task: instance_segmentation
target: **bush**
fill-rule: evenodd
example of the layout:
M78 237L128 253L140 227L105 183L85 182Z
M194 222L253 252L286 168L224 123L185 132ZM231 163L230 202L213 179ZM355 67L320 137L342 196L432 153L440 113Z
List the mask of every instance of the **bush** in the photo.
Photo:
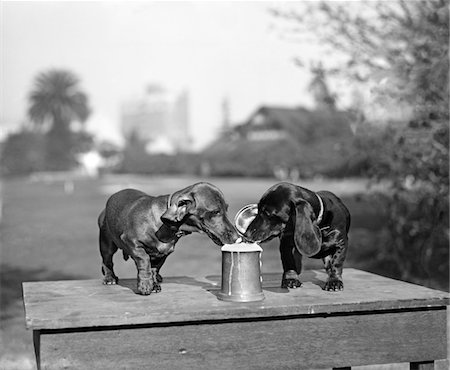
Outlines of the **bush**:
M371 157L372 164L371 171L375 179L388 179L391 185L388 193L375 194L373 204L377 205L384 214L385 226L374 247L377 252L375 263L396 277L405 280L448 289L449 269L449 160L448 156L449 138L449 129L446 122L430 120L426 126L415 126L407 130L389 130L378 145L373 148L379 155Z
M45 143L46 141L44 135L30 131L25 130L17 133L13 133L8 136L3 144L0 163L1 167L1 173L8 176L19 175L26 175L36 171L44 170L45 154Z
M357 261L364 268L391 277L428 286L437 289L449 290L449 271L448 224L449 220L448 199L443 199L432 192L421 189L398 194L374 194L366 197L367 203L372 205L385 221L381 229L375 233L368 233L367 243L369 248L364 247L352 249L351 258ZM363 256L361 251L365 251Z
M121 173L154 174L186 174L194 175L199 173L201 164L199 155L190 153L182 153L174 155L156 154L149 154L144 151L143 152L134 150L125 150L123 154L123 159L116 172Z

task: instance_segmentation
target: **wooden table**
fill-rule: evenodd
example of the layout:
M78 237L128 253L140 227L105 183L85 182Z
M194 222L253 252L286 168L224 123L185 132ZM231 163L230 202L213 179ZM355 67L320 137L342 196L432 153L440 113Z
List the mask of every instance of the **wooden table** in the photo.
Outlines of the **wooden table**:
M32 330L38 368L53 369L291 369L347 368L358 365L410 362L412 369L445 368L448 364L447 313L448 293L382 277L355 269L345 269L344 274L345 292L325 292L321 288L325 280L325 272L312 270L302 273L304 284L300 289L280 289L281 274L267 274L263 276L264 300L250 303L223 302L215 298L221 286L219 276L201 278L183 277L164 278L161 293L143 297L134 293L136 281L132 279L122 280L117 286L105 286L98 280L28 282L22 284L27 328Z

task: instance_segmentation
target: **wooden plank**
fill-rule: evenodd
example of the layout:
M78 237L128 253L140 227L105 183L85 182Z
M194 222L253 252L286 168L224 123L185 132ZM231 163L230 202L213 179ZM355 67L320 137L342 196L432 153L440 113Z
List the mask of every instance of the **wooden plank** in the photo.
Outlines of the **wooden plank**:
M447 359L435 361L434 366L434 370L446 370L450 369L450 362L448 358ZM447 356L449 356L450 354L447 350ZM448 345L448 342L447 343Z
M51 334L42 334L41 339L43 369L78 369L82 368L97 369L143 369L153 368L174 370L179 369L310 369L417 361L446 358L446 310L396 313L368 314L364 315L271 320L252 322L231 322L216 324L186 325L88 332L78 332Z
M220 277L195 278L185 277L167 278L162 284L162 293L143 296L134 293L136 283L134 279L121 280L117 286L104 286L100 280L85 280L33 282L23 283L23 289L27 328L36 329L49 329L179 322L186 321L217 320L226 320L240 318L280 317L294 315L402 309L445 306L449 303L448 293L442 292L352 269L344 270L345 288L344 292L327 292L320 289L326 278L325 272L312 270L303 274L304 284L300 289L280 289L281 274L268 274L263 276L263 290L265 297L264 301L245 303L225 302L217 299L216 295L220 289Z

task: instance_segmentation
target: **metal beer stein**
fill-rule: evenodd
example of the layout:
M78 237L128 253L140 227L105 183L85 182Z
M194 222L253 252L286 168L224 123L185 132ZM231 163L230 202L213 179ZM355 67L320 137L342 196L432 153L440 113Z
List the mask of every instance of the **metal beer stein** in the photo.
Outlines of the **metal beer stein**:
M218 294L218 299L226 301L243 302L259 301L264 299L264 295L262 289L261 264L261 258L262 248L255 243L237 243L235 244L227 244L222 247L222 277L221 290Z

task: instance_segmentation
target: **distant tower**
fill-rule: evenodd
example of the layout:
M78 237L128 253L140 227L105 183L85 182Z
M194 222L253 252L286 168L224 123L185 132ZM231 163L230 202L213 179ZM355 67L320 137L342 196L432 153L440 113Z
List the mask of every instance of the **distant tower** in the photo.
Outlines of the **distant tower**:
M228 97L224 97L222 101L222 131L225 132L229 130L231 126L230 121L230 106Z
M310 70L313 75L313 77L309 85L309 90L312 92L317 109L328 109L335 110L335 103L336 99L335 94L331 93L328 87L326 79L326 72L321 63L316 66L312 66Z
M190 127L189 120L190 110L189 112L190 100L190 96L188 90L184 90L179 93L174 102L172 112L172 118L174 123L172 131L170 136L175 143L179 151L190 151L193 141L189 131Z

